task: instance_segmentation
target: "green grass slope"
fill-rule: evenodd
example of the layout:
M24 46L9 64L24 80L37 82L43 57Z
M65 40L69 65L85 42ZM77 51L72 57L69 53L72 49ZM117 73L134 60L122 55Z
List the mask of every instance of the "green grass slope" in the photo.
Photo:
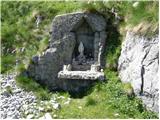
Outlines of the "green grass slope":
M57 111L57 115L61 118L98 118L105 119L118 118L122 119L129 118L137 118L142 119L147 118L145 119L153 118L157 118L156 114L153 113L146 110L143 106L140 100L134 97L129 97L125 92L124 86L120 81L117 76L117 72L106 70L105 72L108 78L111 78L106 82L108 83L97 83L97 85L92 88L92 90L91 94L80 99L72 99L70 104L65 106L63 101L61 101L62 106L63 105L61 110ZM52 113L55 114L55 112Z
M131 26L135 26L143 22L140 27L136 29L138 33L151 30L145 33L152 34L150 35L157 33L158 25L158 2L156 1L143 2L142 0L136 8L133 7L133 2L126 1L112 2L114 1L104 2L100 1L87 3L88 2L75 2L71 1L67 2L63 1L58 2L44 1L46 2L41 1L41 2L35 1L37 2L29 1L1 1L1 37L2 45L1 49L2 51L1 68L1 72L4 73L14 69L16 64L16 60L20 63L28 64L30 58L34 55L39 53L45 49L50 38L49 32L51 28L51 23L55 15L60 14L68 13L78 11L88 11L93 12L97 11L102 14L106 17L111 17L108 14L110 10L114 7L119 15L123 18L123 22L121 24L120 31L124 32L125 27L128 26L131 28ZM44 18L40 25L39 29L36 28L36 20L35 15L41 14ZM20 49L25 48L23 52ZM112 18L114 20L113 15ZM142 25L144 29L142 29Z

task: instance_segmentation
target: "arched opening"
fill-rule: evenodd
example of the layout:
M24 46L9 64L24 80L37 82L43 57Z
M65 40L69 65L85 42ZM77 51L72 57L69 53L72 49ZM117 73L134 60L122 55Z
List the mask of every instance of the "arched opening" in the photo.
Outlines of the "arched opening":
M94 33L91 27L85 19L83 18L74 29L73 32L75 33L76 39L76 43L73 53L73 63L71 64L76 65L74 64L81 65L85 65L88 67L84 67L86 66L82 67L84 68L83 70L91 69L89 68L91 67L86 65L90 65L90 62L94 60ZM81 68L77 68L80 70L82 70Z

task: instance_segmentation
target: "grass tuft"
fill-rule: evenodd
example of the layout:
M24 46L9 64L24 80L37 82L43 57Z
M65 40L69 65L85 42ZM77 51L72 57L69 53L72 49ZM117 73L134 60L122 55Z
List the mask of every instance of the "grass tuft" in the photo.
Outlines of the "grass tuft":
M13 92L13 90L11 86L7 86L6 88L6 92L10 94L14 93Z
M31 91L34 92L34 93L37 97L38 99L45 100L49 100L51 98L51 94L47 88L44 88L34 80L31 78L26 77L21 75L20 75L16 77L16 83L21 87L27 91Z
M88 97L87 96L85 106L96 105L96 100L92 99L94 98Z

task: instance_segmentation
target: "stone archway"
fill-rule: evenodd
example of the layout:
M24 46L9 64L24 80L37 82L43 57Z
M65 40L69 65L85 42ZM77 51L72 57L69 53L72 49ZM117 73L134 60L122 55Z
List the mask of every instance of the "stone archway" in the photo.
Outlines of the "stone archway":
M79 54L78 51L78 47L81 41L83 43L84 47L84 54L86 57L87 58L94 58L94 33L92 29L85 19L83 17L83 22L81 24L75 31L76 40L75 53L75 57Z
M101 58L105 43L106 37L106 31L105 33L106 26L106 22L102 16L97 14L79 12L81 13L72 13L63 15L59 15L54 18L52 25L52 37L50 42L49 47L42 55L36 56L36 62L33 58L32 63L29 66L27 72L28 72L28 76L33 78L44 85L45 85L52 90L60 89L70 91L78 91L82 90L82 88L86 87L98 79L103 80L104 78L104 73L100 71L101 67L101 61L97 58ZM78 50L81 41L83 44L84 50L82 49L87 60L83 64L79 65L75 64L73 58L77 57L80 53ZM100 64L95 64L99 61Z

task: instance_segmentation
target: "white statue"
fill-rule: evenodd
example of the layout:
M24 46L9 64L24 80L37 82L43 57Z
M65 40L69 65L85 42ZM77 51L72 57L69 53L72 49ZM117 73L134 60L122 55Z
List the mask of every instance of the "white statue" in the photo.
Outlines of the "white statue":
M82 42L80 42L80 44L78 48L78 50L80 54L80 56L84 56L84 47Z
M79 64L81 64L85 62L86 60L84 53L84 46L82 42L80 42L78 49L79 53L80 53L78 57Z

